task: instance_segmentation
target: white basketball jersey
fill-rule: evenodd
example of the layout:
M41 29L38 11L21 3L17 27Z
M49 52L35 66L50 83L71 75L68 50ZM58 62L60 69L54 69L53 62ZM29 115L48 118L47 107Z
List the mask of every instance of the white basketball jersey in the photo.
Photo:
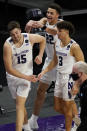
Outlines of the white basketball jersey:
M46 49L47 59L53 60L52 59L54 55L54 48L55 38L58 39L58 36L56 35L52 35L46 32L46 47L45 51ZM52 29L56 26L54 25L49 25L48 21L46 24L47 27Z
M31 75L33 71L33 67L32 56L32 46L29 40L29 34L27 33L22 33L24 37L24 41L21 47L18 48L18 46L17 48L13 42L12 38L10 37L5 41L10 44L12 51L12 64L13 68L21 72L22 73L29 75Z
M67 73L67 74L72 72L72 69L73 65L76 61L74 57L70 55L70 49L73 43L76 43L72 38L70 42L67 46L64 47L60 47L62 46L58 43L57 45L57 42L55 46L56 54L58 59L58 63L57 70L61 73Z

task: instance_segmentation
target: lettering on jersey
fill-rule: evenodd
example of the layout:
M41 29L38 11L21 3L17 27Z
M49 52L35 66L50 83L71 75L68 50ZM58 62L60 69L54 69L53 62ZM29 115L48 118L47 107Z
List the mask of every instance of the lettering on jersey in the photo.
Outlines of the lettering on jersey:
M26 43L26 46L29 46L29 43Z
M30 50L26 50L22 51L19 53L14 54L14 56L18 56L22 54L30 52L28 51Z
M46 33L46 42L49 44L54 44L54 37L51 35Z
M72 89L73 85L73 82L68 82L68 89Z
M70 82L69 80L68 85L68 95L70 99L72 96L70 91L71 91L73 86L73 82Z
M58 51L56 51L56 54L64 56L67 56L67 53L63 53Z

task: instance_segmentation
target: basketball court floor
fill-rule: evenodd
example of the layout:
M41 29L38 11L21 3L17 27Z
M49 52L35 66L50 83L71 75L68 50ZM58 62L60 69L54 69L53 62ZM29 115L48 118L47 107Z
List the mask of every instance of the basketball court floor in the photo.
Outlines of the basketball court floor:
M64 131L65 130L64 117L62 115L58 115L56 116L49 117L43 118L39 118L38 121L39 129L36 131ZM8 123L10 124L0 125L0 131L15 131L15 123Z
M46 97L45 102L41 110L39 119L38 120L39 127L38 131L64 131L65 127L65 123L64 119L65 120L63 115L59 114L58 113L54 111L53 106L53 93L52 88L50 92L51 93L46 93ZM3 110L3 114L0 113L0 131L15 131L15 123L16 115L15 104L12 98L11 97L8 87L6 87L8 86L4 87L2 92L0 92L0 106L1 106L6 110ZM29 95L26 103L26 107L28 112L28 116L30 119L30 117L32 113L33 106L36 95L36 91L38 86L38 82L31 85L31 91ZM72 124L73 126L73 123Z

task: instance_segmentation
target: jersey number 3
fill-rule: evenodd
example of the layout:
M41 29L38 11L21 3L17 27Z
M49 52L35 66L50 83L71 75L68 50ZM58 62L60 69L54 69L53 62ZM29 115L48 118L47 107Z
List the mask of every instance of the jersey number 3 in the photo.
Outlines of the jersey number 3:
M19 64L23 64L26 63L26 54L23 54L17 57L18 62L17 60L18 65Z
M63 57L61 56L59 56L59 66L63 66Z

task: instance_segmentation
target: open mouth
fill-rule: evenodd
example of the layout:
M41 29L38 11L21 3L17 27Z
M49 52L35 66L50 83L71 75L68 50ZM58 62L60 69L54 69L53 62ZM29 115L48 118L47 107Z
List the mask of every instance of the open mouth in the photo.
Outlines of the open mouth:
M52 18L51 17L47 17L48 20L52 20Z

